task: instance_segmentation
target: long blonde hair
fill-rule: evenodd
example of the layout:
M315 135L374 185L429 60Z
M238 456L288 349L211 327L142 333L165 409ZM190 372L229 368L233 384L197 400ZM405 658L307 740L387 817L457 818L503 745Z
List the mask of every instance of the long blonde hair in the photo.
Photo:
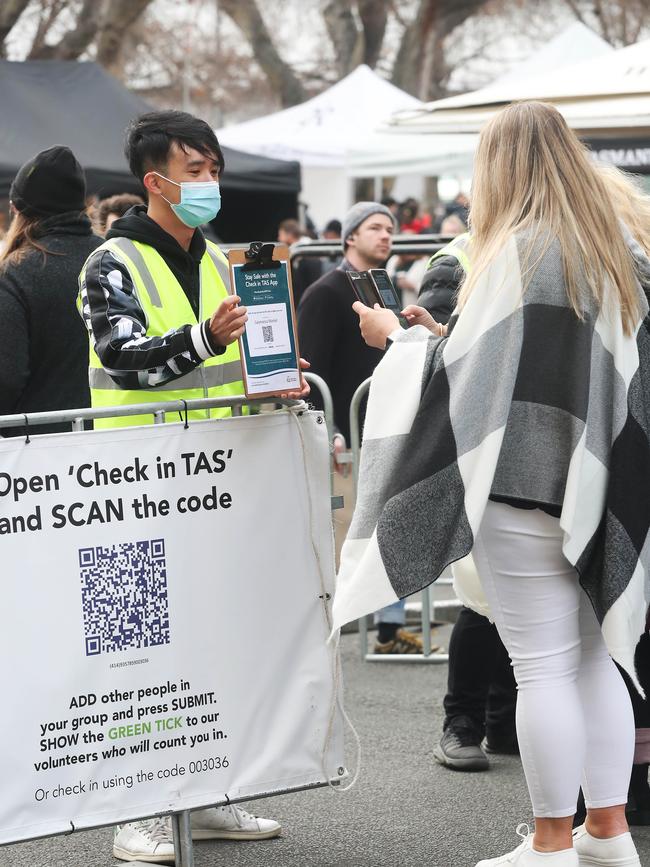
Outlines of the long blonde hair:
M598 164L597 169L604 181L618 217L622 220L649 257L650 255L650 196L642 191L641 186L634 177L609 164Z
M633 261L625 242L608 186L588 155L587 149L569 129L561 114L552 105L531 101L512 104L501 111L483 129L476 154L470 215L472 242L472 268L459 293L459 306L463 307L486 267L496 258L514 232L527 232L528 245L521 264L525 288L537 264L552 242L558 239L562 254L567 295L578 318L584 318L584 299L580 290L585 280L599 307L603 302L607 286L611 285L617 293L624 332L631 335L640 316L640 303Z

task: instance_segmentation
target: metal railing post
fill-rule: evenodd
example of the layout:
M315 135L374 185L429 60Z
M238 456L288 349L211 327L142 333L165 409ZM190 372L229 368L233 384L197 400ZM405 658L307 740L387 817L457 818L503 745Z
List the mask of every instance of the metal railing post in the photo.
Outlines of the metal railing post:
M335 431L334 410L332 394L325 380L318 375L310 372L305 372L303 375L309 384L317 389L322 398L323 404L323 412L330 442L332 440Z
M356 500L358 485L361 442L360 419L360 410L361 402L369 390L371 379L368 378L358 386L352 398L350 406L350 444L352 452L352 466L354 489ZM359 630L361 659L365 660L368 654L368 634L367 617L365 616L358 620Z
M421 622L423 646L423 654L426 658L431 655L431 632L430 611L431 607L430 596L430 587L426 587L421 592L421 603L422 607L421 614Z
M324 379L316 374L308 372L303 374L309 384L317 389L322 398L323 406L323 412L329 440L331 445L335 432L335 423L333 399L329 387ZM331 505L332 511L343 508L344 504L342 496L334 497L334 470L333 467L330 473L330 485Z
M194 867L194 858L192 838L191 834L190 811L183 811L172 815L172 825L176 867Z

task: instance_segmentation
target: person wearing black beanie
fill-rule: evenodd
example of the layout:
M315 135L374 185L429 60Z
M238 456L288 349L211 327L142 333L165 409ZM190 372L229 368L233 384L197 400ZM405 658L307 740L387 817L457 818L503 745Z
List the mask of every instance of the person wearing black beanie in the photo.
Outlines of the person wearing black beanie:
M44 218L68 212L82 212L85 208L86 184L84 172L71 150L67 146L55 145L37 154L20 168L10 188L10 200L17 211L27 217Z
M87 338L76 309L78 275L88 255L103 242L94 235L85 208L86 183L82 168L69 148L57 144L37 154L20 168L11 186L10 199L13 217L0 258L0 414L25 413L86 407L90 404L87 371ZM70 426L48 425L35 428L36 433L67 430ZM10 428L0 432L5 436L15 435L18 429Z

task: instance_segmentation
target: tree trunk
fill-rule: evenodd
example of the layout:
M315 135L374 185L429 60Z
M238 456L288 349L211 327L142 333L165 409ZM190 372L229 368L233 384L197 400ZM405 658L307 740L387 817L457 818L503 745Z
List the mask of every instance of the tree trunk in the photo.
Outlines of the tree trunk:
M405 29L393 69L392 83L424 101L444 95L448 69L444 59L445 40L454 30L486 4L486 0L421 0L414 19Z
M4 0L0 5L0 56L6 56L5 46L4 44L7 37L20 16L28 4L30 0Z
M105 11L99 27L97 43L97 61L111 71L115 71L119 62L122 45L126 32L138 19L153 0L109 0L104 7Z
M388 19L388 0L359 0L358 5L359 13L363 27L364 46L363 61L371 68L375 68L380 56Z
M280 56L256 4L255 0L221 0L220 7L235 23L239 27L250 44L255 59L266 75L274 92L279 95L283 108L298 104L306 99L306 94L301 83L291 68Z
M409 93L419 98L423 99L421 76L425 53L424 49L426 42L429 38L436 6L438 5L437 0L420 0L415 16L411 24L405 28L397 55L393 66L392 83Z
M323 9L323 17L336 57L337 77L342 78L351 72L361 60L363 52L363 35L359 32L355 18L352 10L353 0L328 0Z

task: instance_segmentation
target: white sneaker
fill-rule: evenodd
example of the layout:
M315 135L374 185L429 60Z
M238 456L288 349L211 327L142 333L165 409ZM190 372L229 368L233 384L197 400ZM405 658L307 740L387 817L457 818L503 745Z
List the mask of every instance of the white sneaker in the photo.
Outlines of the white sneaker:
M116 827L113 845L113 857L126 861L138 861L157 864L171 863L175 861L171 821L170 817L158 817Z
M273 820L255 817L239 807L232 805L195 811L191 813L192 839L197 840L219 839L242 840L263 840L278 836L282 830L279 823Z
M641 863L634 843L629 832L612 838L602 839L591 836L583 824L573 832L575 850L578 854L580 867L641 867Z
M528 825L522 824L517 827L516 831L523 841L515 850L507 854L492 859L482 860L475 865L475 867L498 867L498 865L516 865L516 867L579 867L580 863L576 852L572 849L551 853L538 852L532 848L533 836Z

